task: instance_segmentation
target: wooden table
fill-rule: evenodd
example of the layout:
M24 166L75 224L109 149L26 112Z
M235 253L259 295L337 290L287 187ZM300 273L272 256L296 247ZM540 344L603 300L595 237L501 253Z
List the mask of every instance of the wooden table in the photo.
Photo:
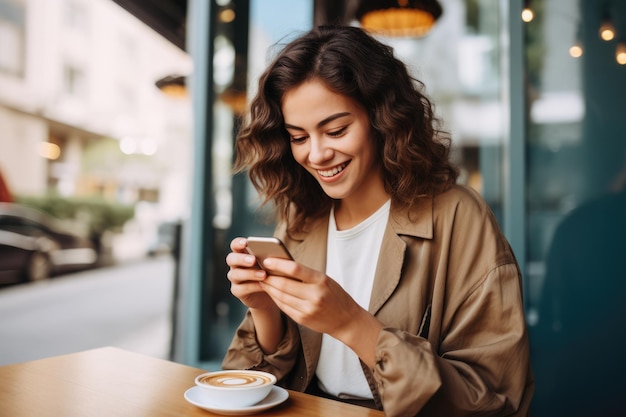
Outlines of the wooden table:
M0 367L0 416L15 417L103 417L126 416L136 417L185 416L197 416L204 417L217 415L188 403L184 397L184 392L194 385L194 378L205 370L118 349L108 347ZM366 417L384 416L383 412L330 400L289 390L289 398L283 404L257 414L261 417L289 416L308 417L319 416Z

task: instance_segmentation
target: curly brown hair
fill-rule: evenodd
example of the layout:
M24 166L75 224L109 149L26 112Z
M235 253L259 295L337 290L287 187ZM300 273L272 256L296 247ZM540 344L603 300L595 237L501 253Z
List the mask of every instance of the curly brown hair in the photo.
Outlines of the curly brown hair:
M439 120L435 117L432 104L423 91L424 84L410 76L405 63L394 57L393 49L377 40L359 28L348 26L321 26L306 33L287 44L260 77L256 96L252 99L247 119L237 134L235 172L249 171L250 179L265 203L274 202L280 222L288 222L287 231L302 231L308 219L327 215L333 200L325 194L315 178L296 162L291 153L289 135L285 128L281 108L282 100L286 92L311 79L320 80L333 92L347 96L361 103L368 112L373 137L381 155L385 188L396 205L411 206L422 196L433 196L446 190L455 183L458 172L449 160L450 136L439 128Z

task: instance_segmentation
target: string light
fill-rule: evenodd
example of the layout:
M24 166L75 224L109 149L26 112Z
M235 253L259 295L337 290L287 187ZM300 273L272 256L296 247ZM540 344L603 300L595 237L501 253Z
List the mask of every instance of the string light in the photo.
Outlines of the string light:
M606 2L602 14L601 24L598 31L601 40L608 42L617 38L617 32L611 18L608 2ZM579 22L575 41L569 48L569 55L574 58L579 58L583 56L584 50L581 40L581 27ZM615 52L615 60L620 65L626 65L626 41L621 34L620 38L616 45ZM529 9L527 5L524 10Z

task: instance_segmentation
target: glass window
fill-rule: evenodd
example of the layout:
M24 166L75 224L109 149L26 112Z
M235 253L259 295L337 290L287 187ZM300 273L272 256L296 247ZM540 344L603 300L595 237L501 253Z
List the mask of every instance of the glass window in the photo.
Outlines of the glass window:
M249 97L255 93L255 88L259 75L271 59L273 48L295 34L310 29L313 21L313 0L284 0L268 2L260 0L252 0L248 3L223 0L216 3L213 23L215 27L213 66L213 91L215 95L213 110L211 162L212 175L213 243L213 268L210 278L204 284L201 310L199 360L206 368L218 368L235 331L242 319L245 311L242 304L230 293L226 267L224 260L230 246L230 240L236 236L246 236L255 234L266 235L272 234L275 225L266 216L271 208L259 209L259 199L246 174L232 176L232 166L234 138L241 111Z
M396 53L409 67L416 78L425 84L426 92L434 102L436 111L443 123L443 128L452 135L453 157L462 171L458 182L471 186L482 194L500 221L503 222L502 207L503 148L508 132L505 115L509 108L502 89L504 80L501 74L500 56L502 49L500 32L501 28L499 5L492 1L469 0L465 1L440 1L444 12L429 34L421 38L396 38L382 39L394 46Z
M622 415L625 409L620 397L626 386L623 376L626 372L626 364L610 355L614 349L620 350L626 342L626 332L622 329L626 318L623 296L626 292L626 270L623 261L626 245L626 148L623 123L626 106L626 68L616 60L619 39L602 40L599 31L604 21L613 21L617 31L626 31L622 17L626 15L626 3L618 1L595 2L586 0L578 2L560 0L531 3L536 17L525 25L525 39L528 113L527 128L527 279L529 286L526 294L533 360L536 377L534 416Z

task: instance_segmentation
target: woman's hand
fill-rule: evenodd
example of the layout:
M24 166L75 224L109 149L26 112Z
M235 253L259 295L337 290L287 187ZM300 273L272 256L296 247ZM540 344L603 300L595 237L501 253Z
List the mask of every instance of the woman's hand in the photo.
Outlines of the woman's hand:
M246 238L236 238L230 243L232 252L227 255L226 261L230 268L227 276L231 284L231 293L237 297L241 302L249 308L255 325L257 340L264 353L270 354L275 352L285 333L285 327L280 310L269 295L264 291L261 282L267 278L267 273L258 267L255 256L246 253L247 242Z
M229 267L228 278L231 283L231 292L250 309L256 328L258 341L265 353L274 352L284 333L284 326L280 318L280 311L292 318L295 322L321 333L325 333L341 341L352 349L370 367L374 367L376 338L383 326L376 318L356 303L352 297L335 281L323 273L304 266L294 261L276 258L266 258L263 265L271 274L259 268L254 257L246 252L247 242L245 238L236 238L231 243L232 252L225 258Z
M263 266L273 272L264 280L259 282L259 286L264 289L278 307L295 321L300 324L321 333L325 333L341 341L349 347L370 366L374 367L376 341L379 333L383 326L376 318L363 308L335 281L323 273L306 267L293 261L276 258L267 258Z
M272 300L259 283L264 280L267 276L266 272L258 267L255 256L246 253L247 241L245 238L236 238L231 241L230 247L232 252L227 255L226 262L230 268L227 276L231 284L231 293L250 309L256 309L267 310L276 309L276 306Z

